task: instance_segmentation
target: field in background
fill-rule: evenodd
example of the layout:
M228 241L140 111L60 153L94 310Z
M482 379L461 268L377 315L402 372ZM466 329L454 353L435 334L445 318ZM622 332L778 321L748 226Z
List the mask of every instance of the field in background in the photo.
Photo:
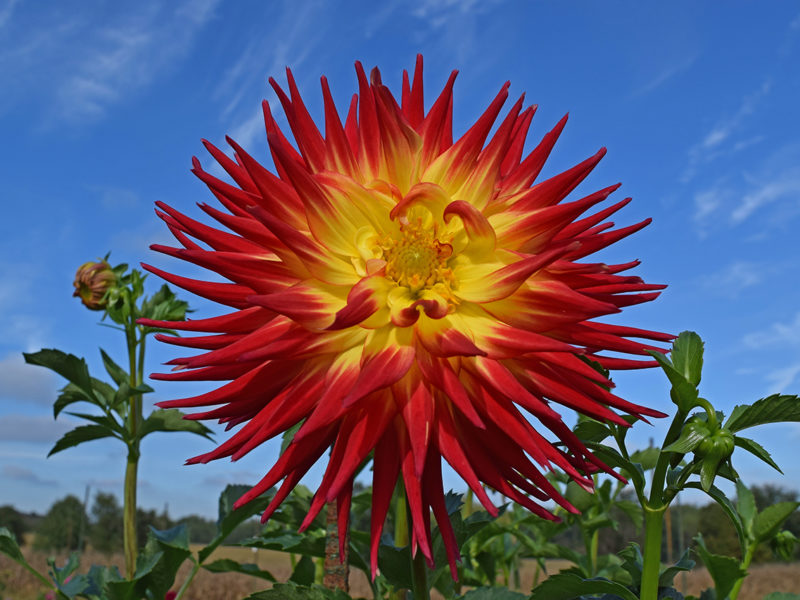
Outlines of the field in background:
M239 600L256 591L269 587L269 583L249 576L237 574L214 574L200 570L184 599L189 600ZM771 591L800 592L800 561L789 564L769 564L752 567L750 576L746 579L739 600L760 600ZM6 588L0 587L0 597L4 600L38 600L43 587L28 572L5 556L0 556L0 581ZM231 558L241 562L255 563L274 574L279 581L286 581L292 572L288 555L277 552L262 550L255 552L248 548L224 547L217 550L210 560L221 558ZM684 587L683 575L679 575L675 581L677 590L697 595L712 583L705 569L698 569L686 575ZM122 555L109 556L88 550L81 559L84 573L91 564L115 564L121 567L123 563ZM371 598L371 593L366 579L360 571L352 571L350 595ZM45 573L47 554L26 549L24 553L31 563ZM531 560L524 566L522 574L522 590L529 590L533 579L534 566ZM188 561L183 566L177 580L182 583L190 570ZM550 568L554 572L563 565L553 563ZM57 564L63 563L66 555L59 555Z

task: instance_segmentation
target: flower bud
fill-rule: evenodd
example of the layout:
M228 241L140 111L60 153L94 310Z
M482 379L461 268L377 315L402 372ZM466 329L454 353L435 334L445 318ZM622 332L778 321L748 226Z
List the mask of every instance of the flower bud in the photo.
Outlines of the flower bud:
M791 531L785 530L781 530L770 542L771 548L776 555L782 559L788 561L793 560L795 549L798 539Z
M79 297L84 305L91 310L102 310L106 307L105 293L116 283L116 276L110 265L104 261L98 262L87 262L80 266L76 273L74 283L75 291L72 296Z

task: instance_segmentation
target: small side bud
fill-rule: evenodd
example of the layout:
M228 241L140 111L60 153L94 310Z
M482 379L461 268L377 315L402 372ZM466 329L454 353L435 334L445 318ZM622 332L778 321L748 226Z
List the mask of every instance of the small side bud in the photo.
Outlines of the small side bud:
M74 284L75 290L72 296L79 297L84 305L91 310L103 310L106 306L106 293L116 282L116 276L110 265L105 260L98 262L87 262L80 266L75 275Z

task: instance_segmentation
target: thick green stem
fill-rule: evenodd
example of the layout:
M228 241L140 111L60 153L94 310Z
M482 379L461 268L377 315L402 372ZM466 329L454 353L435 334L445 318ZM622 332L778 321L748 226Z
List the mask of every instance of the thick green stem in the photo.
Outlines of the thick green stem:
M413 600L430 600L430 597L427 582L427 573L424 555L419 550L416 555L412 560L412 596Z
M126 568L126 574L129 579L133 578L136 567L136 559L138 554L136 528L137 489L139 448L138 430L142 412L141 395L130 397L127 427L129 436L123 498L123 540ZM135 325L132 321L126 328L126 339L128 351L130 386L135 388L140 382L140 374L143 369L143 360L144 340L141 341L139 366L137 366L137 338Z
M127 578L132 579L135 572L136 560L138 552L137 548L136 523L136 502L138 459L138 450L129 448L125 477L124 489L123 526L124 548Z
M746 571L751 562L758 544L752 541L747 549L744 557L741 563L741 567ZM742 576L734 585L729 595L730 600L737 600L737 598L744 580Z
M664 507L654 509L644 506L644 513L645 533L641 593L641 600L657 600L658 594L658 585L661 563L661 550L663 530Z
M584 541L587 555L588 567L590 577L594 577L597 573L597 557L599 541L599 529L595 529L589 536L585 530L583 532Z

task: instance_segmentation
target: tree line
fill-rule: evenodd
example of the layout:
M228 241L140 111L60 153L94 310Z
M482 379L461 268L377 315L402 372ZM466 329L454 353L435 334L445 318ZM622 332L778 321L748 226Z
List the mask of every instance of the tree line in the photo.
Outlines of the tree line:
M96 551L111 554L123 551L123 513L121 504L115 495L99 492L94 495L92 504L88 511L81 500L72 494L54 502L45 515L20 512L10 505L0 506L0 526L8 528L20 544L30 541L34 549L43 551L84 550L89 547ZM144 547L150 526L161 531L185 523L188 527L191 543L208 544L217 533L216 521L192 514L175 520L170 517L166 508L159 512L153 509L147 510L137 508L137 535L139 547ZM256 518L241 524L228 539L229 543L234 543L257 534L262 527ZM33 534L31 541L27 534Z
M122 508L115 495L99 492L94 497L88 515L83 503L75 496L69 495L55 502L44 516L23 513L8 505L0 507L0 525L8 528L21 544L25 542L27 533L33 533L32 542L34 549L45 551L62 550L83 550L88 546L97 551L110 554L122 551ZM663 538L665 556L671 552L676 559L685 548L692 545L692 537L699 531L711 552L732 556L740 554L737 535L728 518L717 504L713 502L704 506L688 504L671 507L671 528ZM215 521L193 514L176 520L169 517L166 508L160 512L138 508L137 513L137 533L140 548L145 544L149 528L168 529L183 523L187 524L191 543L208 544L216 533ZM625 514L611 515L619 524L617 529L607 528L601 531L599 553L618 553L628 542L641 536L636 525ZM798 492L770 484L751 487L759 511L773 503L798 500ZM257 518L242 523L228 539L228 543L234 543L258 534L262 526ZM580 551L582 542L577 531L567 530L557 541ZM783 527L800 538L800 512L795 512ZM763 547L755 558L755 562L764 562L774 559L768 548Z

